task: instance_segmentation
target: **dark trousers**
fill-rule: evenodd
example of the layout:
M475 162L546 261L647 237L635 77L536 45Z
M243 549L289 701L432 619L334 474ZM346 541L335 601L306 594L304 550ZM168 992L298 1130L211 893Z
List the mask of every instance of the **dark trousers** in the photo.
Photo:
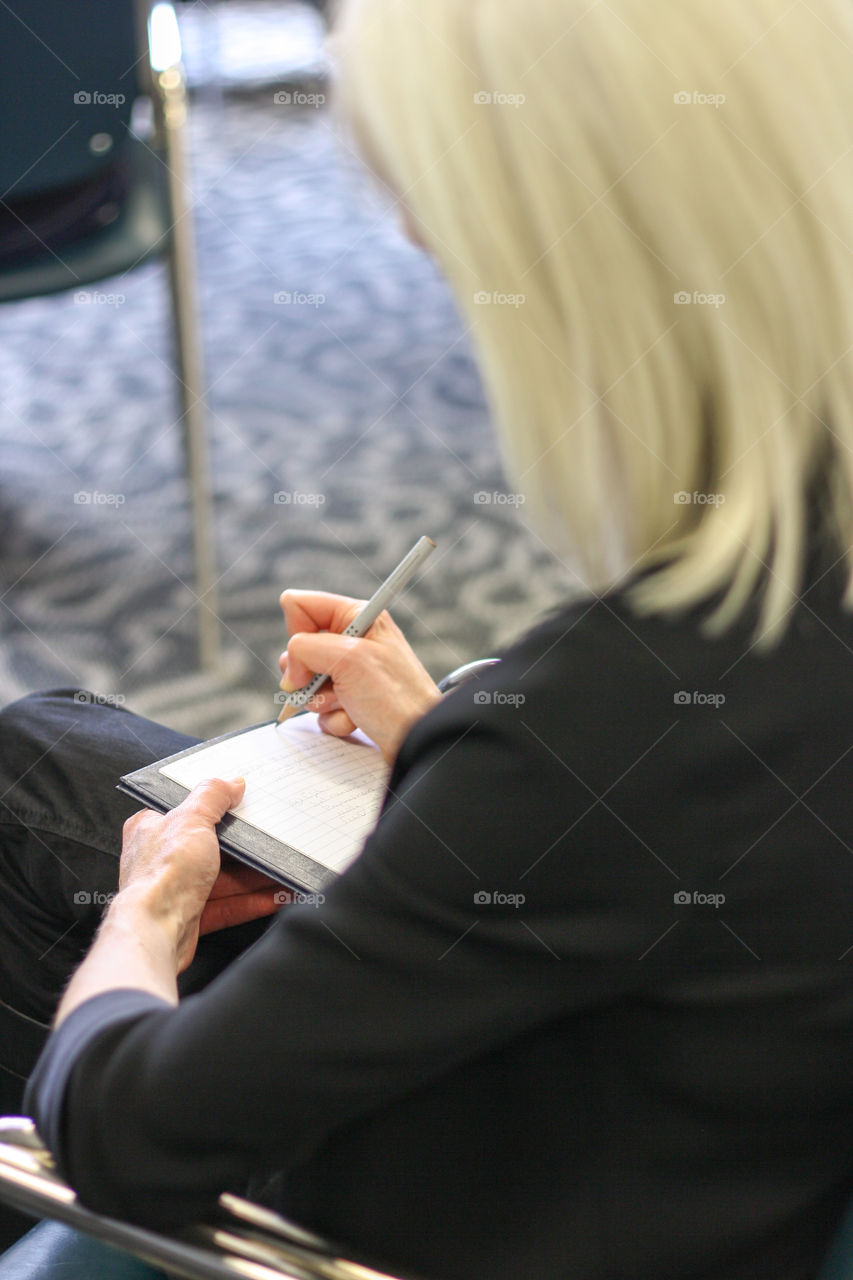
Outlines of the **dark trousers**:
M48 1033L50 1022L71 974L86 953L107 903L116 891L123 821L140 807L115 789L121 775L191 745L196 740L79 692L62 689L29 696L0 711L0 1114L19 1114L25 1084ZM200 989L268 926L264 921L206 936L200 942L196 958L179 983L182 995ZM0 1251L32 1224L0 1207Z

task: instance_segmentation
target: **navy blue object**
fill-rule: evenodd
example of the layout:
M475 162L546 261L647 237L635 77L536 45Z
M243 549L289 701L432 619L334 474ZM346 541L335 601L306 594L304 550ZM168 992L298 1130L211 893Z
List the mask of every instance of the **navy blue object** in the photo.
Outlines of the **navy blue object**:
M134 99L139 91L136 69L138 55L133 4L83 0L61 6L45 0L8 0L0 9L0 46L3 50L3 73L0 79L0 123L3 127L3 147L0 156L0 194L7 203L93 177L112 161L116 149L124 145ZM114 140L109 150L92 149L91 140L99 134Z
M45 1220L33 1229L0 1258L0 1280L167 1280L165 1273L151 1267L146 1263L81 1234L63 1223Z
M834 1239L826 1259L818 1275L816 1280L853 1280L853 1203L849 1209Z
M67 290L104 279L166 250L170 223L166 168L156 150L129 132L133 103L140 93L134 4L79 0L68 6L14 0L0 8L0 46L4 53L0 92L0 127L5 141L0 157L0 302Z

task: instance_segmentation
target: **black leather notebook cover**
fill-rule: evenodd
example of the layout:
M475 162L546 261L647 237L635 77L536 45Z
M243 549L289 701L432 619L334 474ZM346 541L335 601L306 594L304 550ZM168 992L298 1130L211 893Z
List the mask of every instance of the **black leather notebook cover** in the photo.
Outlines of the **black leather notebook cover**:
M289 888L309 892L320 890L336 878L337 873L231 814L226 814L218 828L220 847L241 861L264 872ZM182 759L225 739L237 737L259 726L255 725L207 741L155 762L122 777L117 788L146 807L161 812L167 812L178 805L188 795L188 789L162 774L159 769L166 763Z

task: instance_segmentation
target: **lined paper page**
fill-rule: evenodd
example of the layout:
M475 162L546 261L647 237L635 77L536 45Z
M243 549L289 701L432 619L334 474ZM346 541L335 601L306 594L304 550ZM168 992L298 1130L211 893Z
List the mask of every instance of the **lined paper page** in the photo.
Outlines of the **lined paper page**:
M233 737L161 767L161 773L189 789L206 778L244 776L247 788L241 805L231 811L239 818L338 873L354 862L376 820L390 770L377 747L360 733L345 741L320 732L316 716L308 714L286 721L283 725L267 724Z

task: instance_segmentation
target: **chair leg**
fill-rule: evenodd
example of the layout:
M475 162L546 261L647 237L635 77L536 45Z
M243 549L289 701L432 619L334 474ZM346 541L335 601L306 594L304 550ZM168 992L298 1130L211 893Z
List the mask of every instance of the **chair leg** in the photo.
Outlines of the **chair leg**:
M198 325L195 249L192 214L186 193L190 191L185 136L188 97L185 77L180 58L180 40L173 12L174 39L168 39L168 23L158 39L156 55L150 44L149 16L153 12L150 0L139 0L140 29L144 30L143 47L148 46L148 60L156 137L165 162L170 229L168 253L183 437L191 511L197 617L199 661L203 670L212 671L218 666L221 628L218 606L216 556L205 414L203 364Z
M186 252L179 243L184 238L175 226L169 262L174 318L182 430L190 501L197 615L197 632L199 659L201 669L210 671L216 668L220 654L221 623L219 617L216 560L205 412L203 398L203 376L193 282Z
M168 94L164 112L164 131L172 228L169 250L169 268L174 320L182 428L190 499L197 607L198 649L201 668L212 672L217 666L220 652L221 624L218 611L217 573L204 399L203 365L198 324L195 251L192 216L185 194L188 189L188 173L183 134L186 107L183 93Z

